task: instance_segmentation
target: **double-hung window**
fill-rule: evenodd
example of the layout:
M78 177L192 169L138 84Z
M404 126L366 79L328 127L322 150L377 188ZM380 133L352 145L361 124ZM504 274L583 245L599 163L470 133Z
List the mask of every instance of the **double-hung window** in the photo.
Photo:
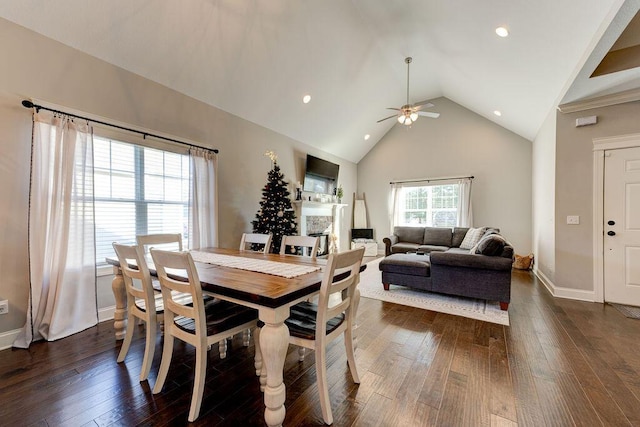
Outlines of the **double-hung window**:
M437 181L431 182L427 181L393 184L392 191L392 204L393 226L419 226L442 227L468 226L470 192L470 179L468 184L459 179L450 181Z
M188 155L139 145L94 135L94 178L96 253L96 265L105 265L105 257L115 256L112 246L113 241L125 244L134 244L138 234L173 233L181 233L184 247L187 247L189 224L190 162Z

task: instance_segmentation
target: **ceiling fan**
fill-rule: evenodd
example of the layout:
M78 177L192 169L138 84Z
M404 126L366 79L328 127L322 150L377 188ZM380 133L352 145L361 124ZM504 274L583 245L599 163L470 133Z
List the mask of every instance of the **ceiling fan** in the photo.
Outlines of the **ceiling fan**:
M397 111L397 113L377 121L379 123L390 118L397 117L398 123L406 125L410 125L417 120L419 116L424 116L434 118L438 118L440 114L432 112L421 111L422 108L429 108L435 106L431 102L425 101L413 104L409 104L409 65L412 61L412 57L408 57L404 59L407 66L407 99L406 104L399 108L386 108L388 109Z

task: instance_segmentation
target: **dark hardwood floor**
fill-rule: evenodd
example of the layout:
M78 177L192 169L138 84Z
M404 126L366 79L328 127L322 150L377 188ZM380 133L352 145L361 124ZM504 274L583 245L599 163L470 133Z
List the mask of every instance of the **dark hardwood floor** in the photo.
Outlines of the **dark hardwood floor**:
M611 306L552 298L529 272L514 271L509 327L362 298L359 310L359 337L356 355L361 379L359 387L351 381L341 340L328 350L328 376L335 426L549 426L640 425L640 320L627 319ZM137 381L144 347L143 331L139 326L127 360L120 365L115 362L120 343L115 341L111 321L57 342L33 344L29 350L5 350L0 352L0 426L185 425L191 393L194 355L191 348L177 343L165 390L156 396L151 393L160 359L162 339L157 340L156 355L149 382ZM263 426L263 403L253 365L253 347L244 348L239 337L234 340L225 360L220 360L216 347L211 351L201 416L193 425ZM312 353L301 364L292 345L284 366L287 393L285 426L322 425Z

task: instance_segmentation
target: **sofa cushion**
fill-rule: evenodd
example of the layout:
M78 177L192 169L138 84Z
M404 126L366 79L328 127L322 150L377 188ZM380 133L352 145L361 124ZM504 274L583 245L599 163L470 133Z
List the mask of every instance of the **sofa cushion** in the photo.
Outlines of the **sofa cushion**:
M450 250L448 246L428 245L420 245L417 249L418 252L431 253L429 252L436 251L445 251Z
M418 249L420 245L416 243L398 242L400 243L397 243L391 247L391 252L394 253L399 253L416 252Z
M424 237L423 244L428 245L443 246L450 247L452 240L452 232L451 228L429 227L425 227L424 232Z
M469 228L461 244L460 243L460 248L465 249L470 249L474 247L479 241L482 237L487 227L482 227L480 228Z
M453 247L446 251L446 252L450 253L459 254L469 254L471 253L469 249L464 249L457 247Z
M463 240L466 234L469 229L468 227L456 227L453 229L451 247L459 247Z
M393 254L381 260L379 264L379 270L388 273L405 274L417 276L430 276L430 259L428 255L404 254Z
M422 244L424 236L424 227L397 226L394 229L394 233L398 238L398 242L406 242L411 243Z
M485 255L490 256L497 256L502 254L504 248L507 243L505 239L501 235L497 234L489 234L482 238L478 243L475 250L473 253Z

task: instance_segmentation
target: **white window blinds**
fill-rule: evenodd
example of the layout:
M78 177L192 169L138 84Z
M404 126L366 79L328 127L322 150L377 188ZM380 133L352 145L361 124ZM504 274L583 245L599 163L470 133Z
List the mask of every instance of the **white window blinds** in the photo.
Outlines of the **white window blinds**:
M188 235L189 195L190 181L189 156L96 136L94 140L94 155L96 259L97 265L105 265L105 257L114 256L112 245L114 241L125 244L134 244L138 234L172 233L181 233L184 247L187 247Z

